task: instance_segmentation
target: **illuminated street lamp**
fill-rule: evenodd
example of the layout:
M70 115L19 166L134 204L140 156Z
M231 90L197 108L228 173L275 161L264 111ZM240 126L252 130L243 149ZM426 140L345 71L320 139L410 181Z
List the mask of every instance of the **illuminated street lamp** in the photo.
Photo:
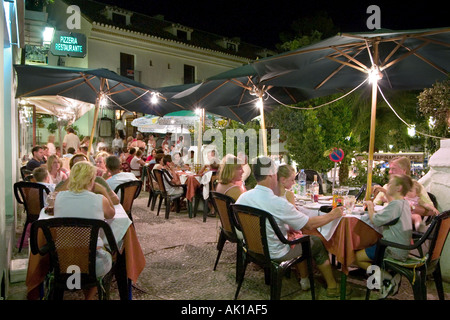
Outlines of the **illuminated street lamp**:
M46 45L50 45L53 39L54 34L55 30L53 27L45 27L43 34L43 44Z

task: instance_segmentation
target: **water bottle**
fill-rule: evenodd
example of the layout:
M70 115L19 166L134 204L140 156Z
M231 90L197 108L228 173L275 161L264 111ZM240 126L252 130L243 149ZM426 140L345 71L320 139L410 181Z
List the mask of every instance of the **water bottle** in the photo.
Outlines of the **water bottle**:
M299 192L300 196L304 197L306 194L306 172L305 174L304 169L301 169L301 171L299 175Z
M314 202L318 202L319 190L319 184L317 180L317 175L314 175L314 181L312 183L312 188L311 186L312 192L312 201Z

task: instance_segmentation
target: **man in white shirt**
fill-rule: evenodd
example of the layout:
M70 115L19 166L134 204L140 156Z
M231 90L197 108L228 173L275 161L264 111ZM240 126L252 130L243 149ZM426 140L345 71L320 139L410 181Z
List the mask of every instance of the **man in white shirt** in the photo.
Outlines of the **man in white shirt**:
M309 217L296 209L297 208L284 198L277 196L273 191L278 189L277 172L277 168L275 162L268 157L261 156L253 161L252 172L257 182L257 187L242 194L235 203L237 204L249 206L266 211L274 217L282 233L287 238L288 230L315 229L343 216L342 206L337 208L324 215ZM332 272L331 266L328 257L328 253L319 237L311 236L311 248L313 257L327 284L327 296L332 297L338 297L340 292ZM292 248L288 245L281 242L273 231L272 227L268 223L267 228L267 237L270 255L272 259L279 261L283 261L291 259L302 254L302 250L301 245L297 245ZM305 284L303 281L308 277L304 269L299 269L302 279L301 283L303 289Z
M67 150L72 147L73 148L75 149L75 153L76 152L79 150L80 146L80 142L79 138L75 133L74 129L72 127L68 127L67 129L67 133L64 138L63 143L63 147L66 151Z
M112 176L108 179L106 181L112 190L114 191L117 186L124 183L131 181L137 180L136 176L130 172L121 172L121 166L120 159L116 156L112 155L107 157L105 162L107 170ZM120 200L120 189L117 195Z

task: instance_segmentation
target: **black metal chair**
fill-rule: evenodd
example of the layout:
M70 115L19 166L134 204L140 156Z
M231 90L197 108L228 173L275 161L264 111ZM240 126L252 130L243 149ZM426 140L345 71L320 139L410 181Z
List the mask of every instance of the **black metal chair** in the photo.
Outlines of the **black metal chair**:
M32 171L27 169L26 166L22 166L20 169L21 177L23 181L26 181L26 177L32 174Z
M363 184L356 194L355 196L356 200L357 201L364 200L364 199L366 192L367 188L367 184ZM372 183L372 189L375 185L379 185L376 183Z
M291 241L287 240L281 232L273 216L266 211L247 206L234 204L231 207L237 219L239 228L242 232L244 237L245 259L242 274L239 278L239 281L235 296L237 298L244 279L245 272L248 262L254 262L270 272L270 296L271 300L279 300L281 296L282 277L285 273L290 271L291 266L306 260L308 269L312 299L315 299L314 281L313 276L311 247L310 246L310 236L305 236ZM287 261L280 262L271 259L268 246L266 230L267 223L269 223L280 241L285 244L292 245L301 244L302 248L302 255Z
M134 180L124 183L123 183L116 187L115 192L117 195L120 190L120 202L131 220L133 221L132 214L131 212L134 201L139 195L142 188L142 180Z
M243 240L242 233L238 229L237 223L230 205L235 203L234 199L224 194L212 191L210 193L211 201L215 210L218 214L221 222L219 240L218 238L217 248L218 252L213 270L216 270L220 257L226 241L236 243L236 282L238 282L240 274L242 276L243 264Z
M151 165L150 165L146 168L147 174L146 172L147 181L146 183L149 194L148 202L147 206L148 208L151 204L151 210L153 211L158 197L161 193L159 189L155 188L153 183L157 181L152 172L152 171L154 164Z
M118 251L116 241L110 227L105 221L94 219L72 218L52 218L35 221L32 225L31 229L30 244L32 253L43 255L49 254L50 258L50 267L48 281L48 298L52 300L63 300L65 290L84 289L97 286L99 300L109 300L109 289L112 276ZM113 258L113 267L104 277L97 277L96 270L96 262L97 244L100 228L107 239L108 250L111 254ZM79 288L68 288L68 283L77 283L69 280L78 275L79 277ZM42 230L45 241L39 238L39 230ZM78 274L74 274L74 265Z
M165 219L168 219L170 214L170 208L172 203L175 203L175 208L177 213L180 212L180 208L181 204L180 202L181 198L185 196L186 192L185 188L181 185L176 185L171 182L165 170L153 169L152 171L158 183L159 189L161 191L160 200L158 206L157 216L159 214L161 206L163 199L165 202ZM184 189L182 194L169 195L166 189L165 183L173 187L179 187Z
M32 223L38 219L41 211L44 206L44 191L47 195L51 192L45 185L33 182L21 181L14 184L14 194L17 202L23 205L26 213L26 219L20 243L19 252L21 252L26 233L27 233L27 228L30 223Z
M450 210L441 213L433 219L428 229L418 241L415 241L413 245L403 245L380 239L377 245L374 264L385 270L391 270L402 275L408 279L412 286L415 300L427 300L427 290L426 283L427 275L432 274L434 279L438 294L440 300L444 300L444 295L440 265L440 258L450 230ZM425 241L431 240L428 252L424 255L422 254L418 257L410 255L407 261L401 261L388 257L384 257L385 251L387 247L399 248L410 251L420 248ZM366 300L370 298L370 291L369 287L366 292Z

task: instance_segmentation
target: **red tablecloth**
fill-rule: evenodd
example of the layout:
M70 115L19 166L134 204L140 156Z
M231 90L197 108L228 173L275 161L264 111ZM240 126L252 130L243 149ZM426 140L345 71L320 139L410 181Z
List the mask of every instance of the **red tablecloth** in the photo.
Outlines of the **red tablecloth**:
M348 274L348 267L355 262L355 255L356 251L369 247L377 243L377 241L383 236L364 222L355 217L344 217L340 222L330 240L326 241L322 235L317 230L307 231L303 232L307 234L319 236L329 252L336 256L336 260L342 264L342 271L346 274Z
M187 187L186 192L186 198L188 201L192 201L192 200L195 195L197 191L201 186L201 185L197 178L201 176L198 175L190 174L185 174L187 179L186 178L186 182L184 183Z
M129 279L135 283L145 266L145 257L137 237L135 229L132 224L128 229L123 239L123 245L126 263L126 271L128 279ZM43 256L30 254L26 279L27 293L27 299L32 300L40 299L39 298L38 286L45 280L45 277L48 272L50 265L49 256L47 255ZM41 231L40 233L39 241L45 241L44 237Z

